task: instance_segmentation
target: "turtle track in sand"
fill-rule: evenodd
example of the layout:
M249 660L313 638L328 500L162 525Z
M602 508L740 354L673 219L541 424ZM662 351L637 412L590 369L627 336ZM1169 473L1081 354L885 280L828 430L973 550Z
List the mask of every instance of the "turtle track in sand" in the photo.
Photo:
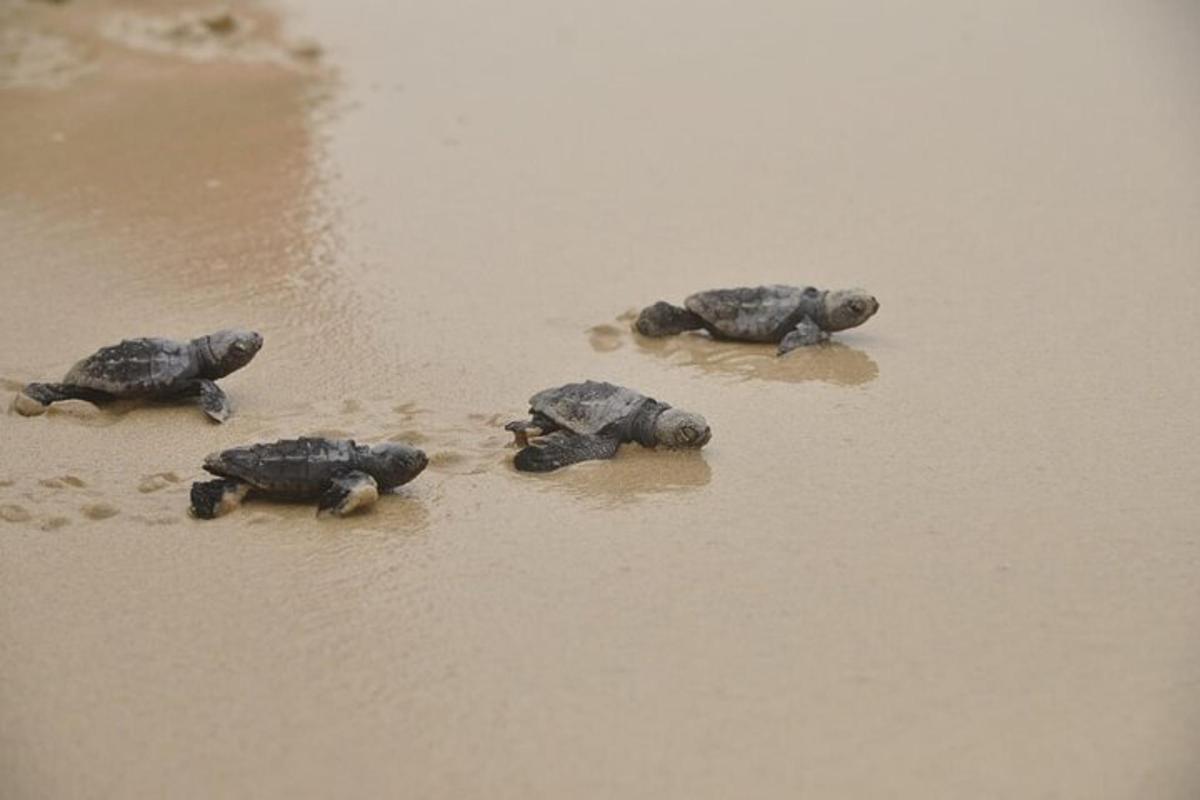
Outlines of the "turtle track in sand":
M74 474L21 478L6 477L0 480L0 523L49 531L56 530L77 524L93 524L115 519L157 525L178 523L186 520L184 486L176 475L173 482L163 477L175 473L157 473L142 478L138 489L152 483L154 488L132 495L123 487L102 488ZM168 488L172 490L159 497L150 495Z

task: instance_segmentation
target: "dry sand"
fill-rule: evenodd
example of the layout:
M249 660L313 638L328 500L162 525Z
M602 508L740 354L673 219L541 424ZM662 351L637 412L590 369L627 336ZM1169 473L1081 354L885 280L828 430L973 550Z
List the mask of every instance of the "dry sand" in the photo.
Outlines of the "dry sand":
M1200 331L1200 13L1188 2L671 3L324 3L239 7L233 33L206 32L185 3L85 1L0 3L0 375L6 388L59 375L78 356L128 335L190 335L230 324L255 325L268 343L251 367L225 380L238 416L218 428L193 408L62 405L39 419L0 415L0 794L4 797L582 797L1194 798L1200 795L1200 471L1197 336ZM238 442L318 432L417 442L434 457L427 474L365 516L317 522L310 508L256 503L211 524L186 517L186 488L206 452ZM513 473L501 426L540 387L587 377L616 380L708 416L715 439L699 456L639 452L537 478ZM705 287L765 282L866 285L883 301L880 315L833 346L788 357L693 337L639 342L626 330L628 309Z

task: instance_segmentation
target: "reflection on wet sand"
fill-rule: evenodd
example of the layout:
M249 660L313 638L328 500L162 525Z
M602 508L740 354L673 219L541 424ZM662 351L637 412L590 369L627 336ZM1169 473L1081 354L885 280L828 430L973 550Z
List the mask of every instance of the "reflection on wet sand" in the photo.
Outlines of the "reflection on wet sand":
M552 473L538 474L512 472L517 479L531 481L547 491L563 491L602 508L613 508L653 498L660 498L683 494L707 485L712 479L711 469L702 452L688 451L651 450L632 445L625 445L614 459L573 465Z
M796 350L782 357L776 355L776 345L715 341L706 334L692 333L658 339L638 335L629 328L630 315L625 314L616 323L593 326L588 332L592 348L599 353L613 352L631 341L639 350L684 366L695 367L707 372L730 375L742 380L758 380L797 383L816 381L842 386L858 386L867 384L879 376L878 366L864 351L836 342Z

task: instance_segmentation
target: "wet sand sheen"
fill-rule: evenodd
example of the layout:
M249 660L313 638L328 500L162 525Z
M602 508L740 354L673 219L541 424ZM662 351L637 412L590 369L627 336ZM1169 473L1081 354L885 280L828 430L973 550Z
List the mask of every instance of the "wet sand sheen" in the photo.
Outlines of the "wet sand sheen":
M355 796L478 797L979 796L1194 797L1200 717L1197 583L1195 357L1200 195L1199 15L1184 7L1013 3L989 10L931 1L922 10L773 3L737 13L713 3L572 7L532 1L504 7L364 2L351 16L331 3L252 6L235 38L162 43L157 20L189 15L187 7L78 0L4 8L0 27L34 39L37 59L0 76L0 237L4 242L0 375L6 388L58 375L79 355L129 334L189 335L230 324L255 325L267 340L254 364L225 381L237 416L217 428L192 408L65 405L36 420L0 415L0 767L6 796ZM369 514L330 524L304 506L256 503L209 525L185 517L187 487L206 452L249 441L312 433L415 442L432 455L428 472ZM611 379L707 416L715 438L699 455L639 452L537 478L513 473L504 430L537 388L583 378ZM656 342L633 336L622 311L703 288L766 281L866 286L884 302L879 316L824 349L788 357L690 335ZM299 34L317 34L324 58L291 53Z

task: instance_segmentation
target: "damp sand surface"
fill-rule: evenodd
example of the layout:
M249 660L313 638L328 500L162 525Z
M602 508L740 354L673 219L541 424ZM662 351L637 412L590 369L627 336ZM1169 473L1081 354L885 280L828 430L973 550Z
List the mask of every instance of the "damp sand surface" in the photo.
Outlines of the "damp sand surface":
M253 365L223 381L237 415L215 427L195 407L64 404L37 418L0 415L0 796L9 797L982 797L1195 798L1200 791L1200 503L1198 334L1200 298L1200 15L1186 3L762 3L487 3L237 4L232 25L206 5L75 0L0 5L0 271L0 387L53 378L95 347L134 335L188 336L228 325L255 326L267 339ZM187 488L207 452L250 441L312 433L415 442L432 456L427 473L365 515L319 522L308 505L253 503L213 523L187 517ZM701 454L624 451L617 460L534 477L511 472L503 425L541 387L586 378L614 380L708 417L715 437ZM770 282L866 285L882 300L879 316L831 345L788 357L693 336L650 342L628 332L628 310L702 288Z

